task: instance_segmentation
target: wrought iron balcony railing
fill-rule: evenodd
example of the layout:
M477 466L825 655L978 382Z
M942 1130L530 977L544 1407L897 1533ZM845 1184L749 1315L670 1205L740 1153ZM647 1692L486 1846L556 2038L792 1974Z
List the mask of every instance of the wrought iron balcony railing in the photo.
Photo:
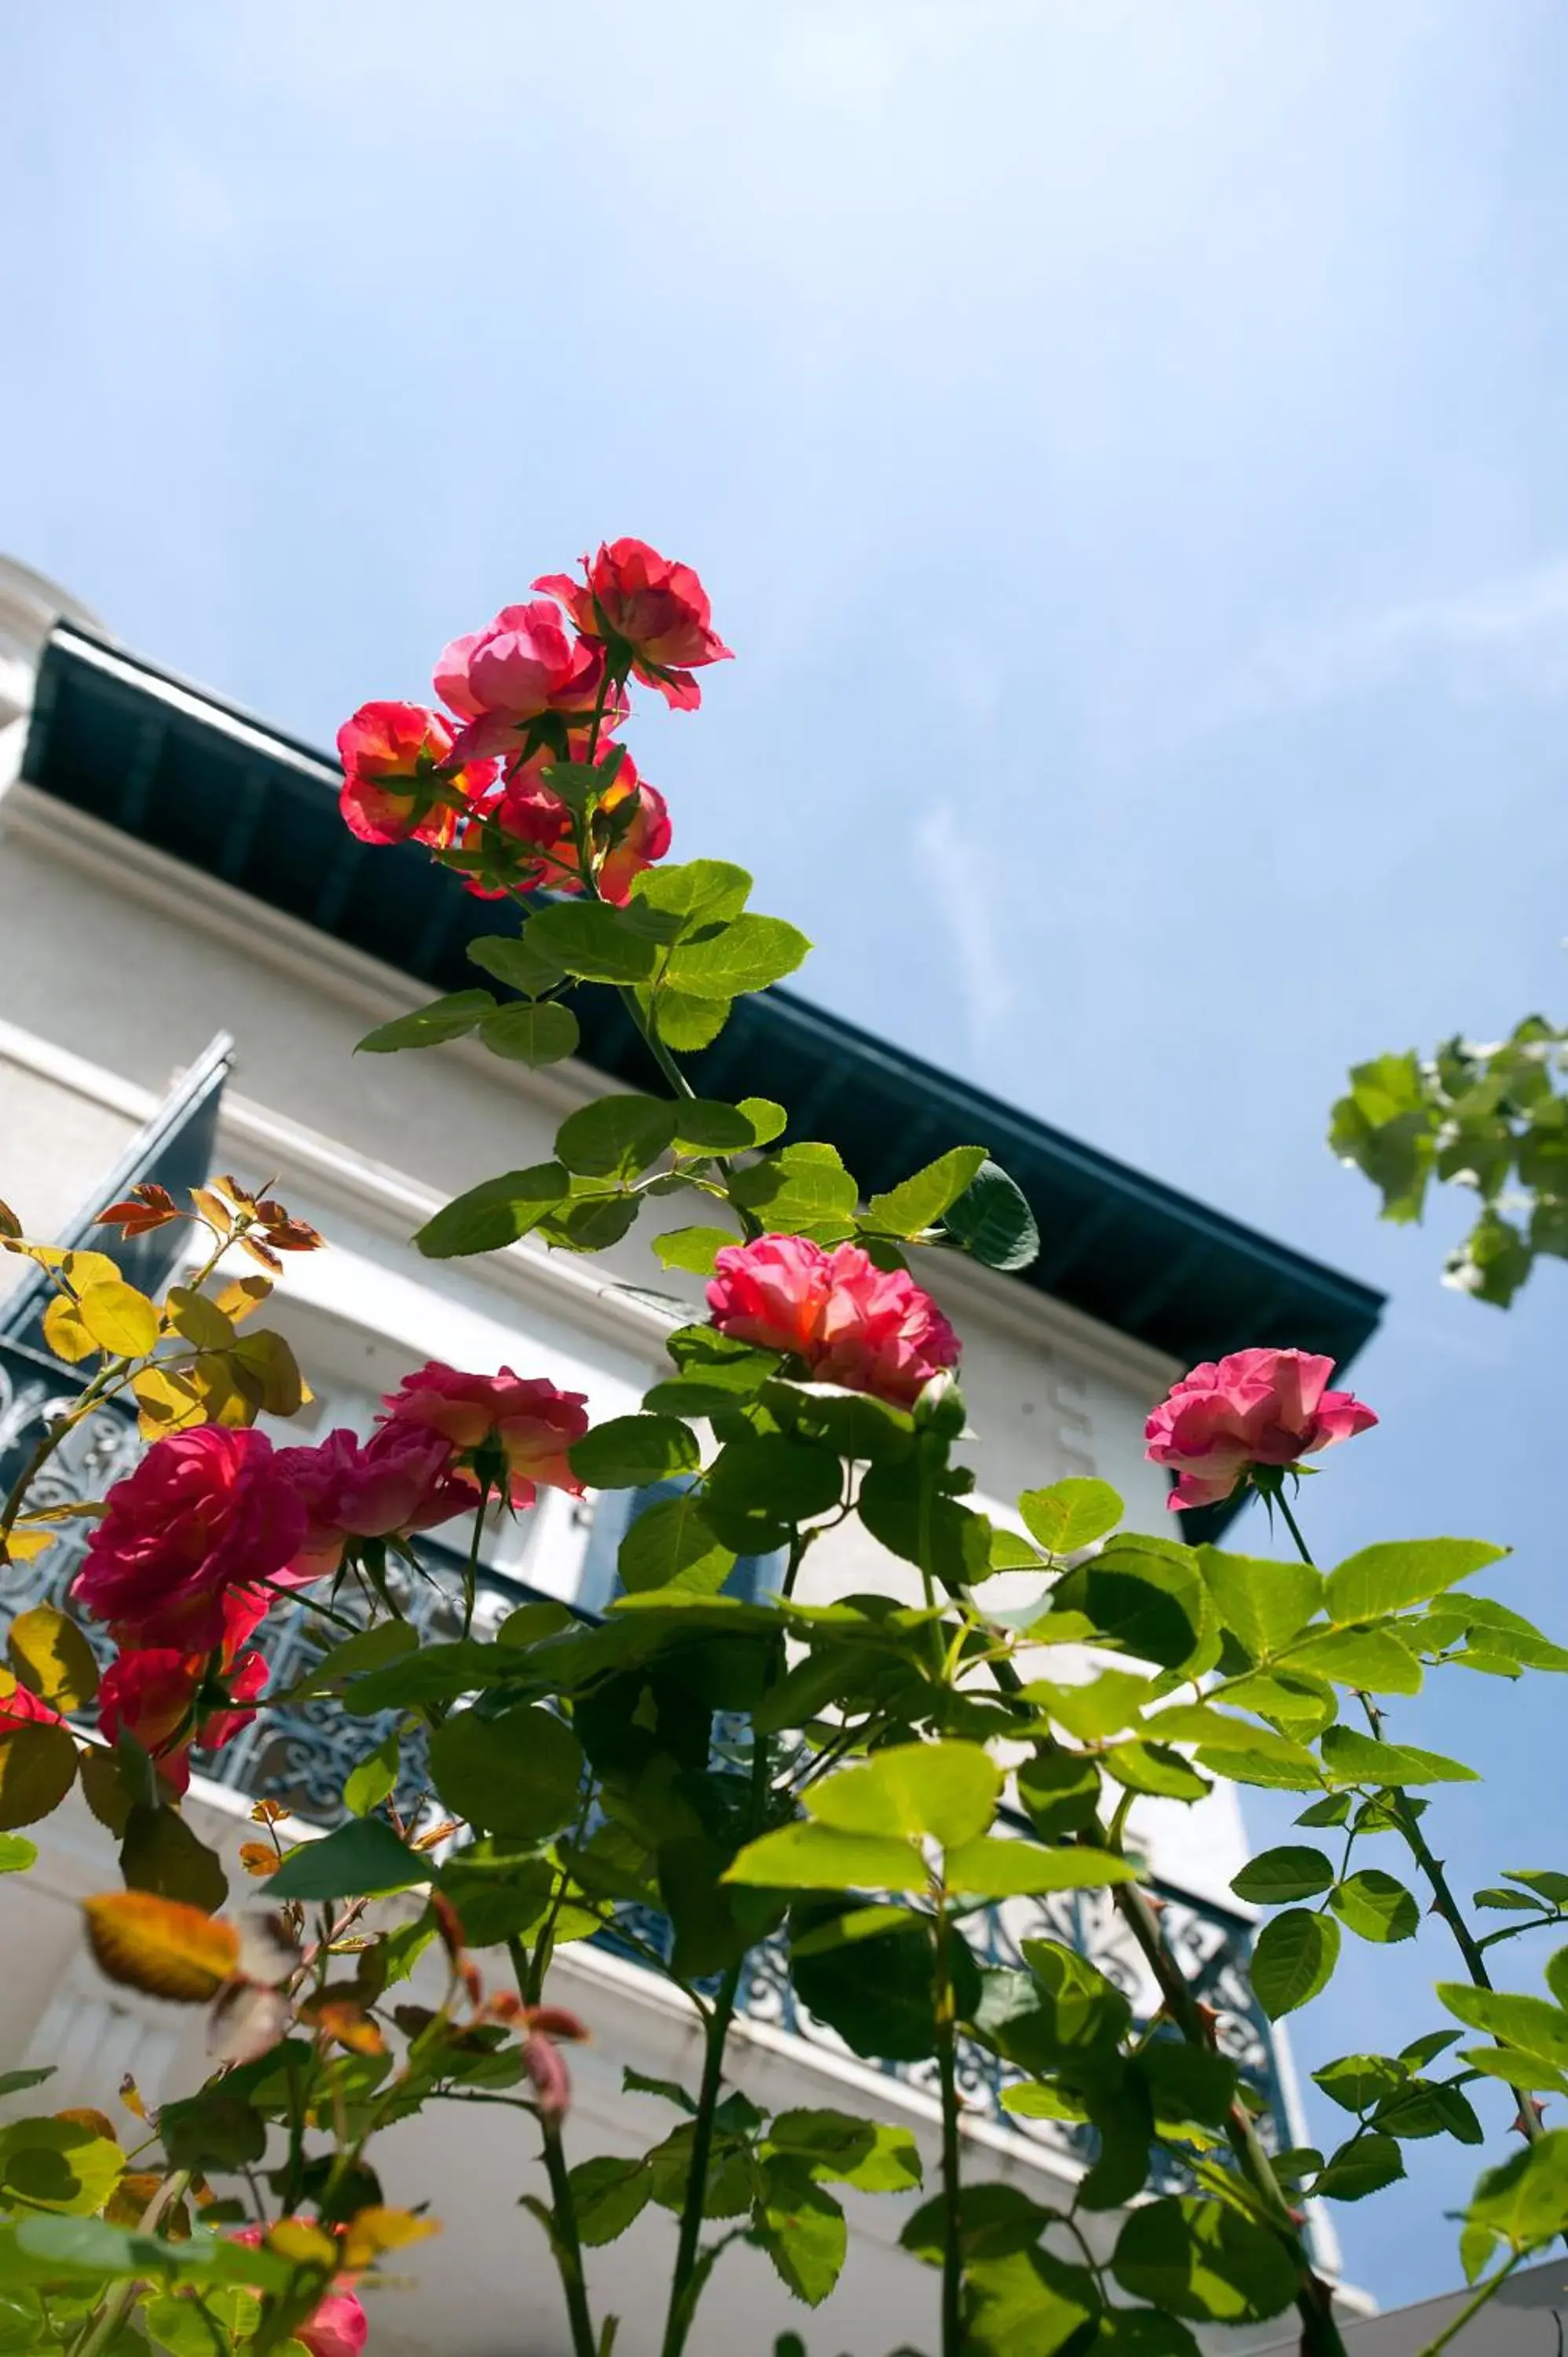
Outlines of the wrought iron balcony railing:
M194 1762L201 1774L255 1798L274 1798L307 1823L328 1826L341 1820L347 1773L395 1722L350 1717L333 1699L322 1697L264 1711L228 1747ZM1251 1924L1243 1913L1156 1879L1165 1932L1197 1995L1216 2010L1219 2043L1264 2100L1264 2133L1279 2147L1294 2142L1273 2033L1248 1983ZM1024 1941L1049 1936L1086 1954L1126 1993L1139 2019L1152 2019L1159 2002L1147 1967L1104 1892L1070 1892L1002 1902L971 1917L966 1928L983 1964L1020 1965ZM47 1424L73 1395L67 1372L42 1353L0 1340L0 1486L11 1481ZM95 1498L134 1464L141 1447L131 1417L106 1408L71 1435L38 1480L31 1501L43 1506ZM779 1935L752 1952L741 1994L747 2015L814 2046L847 2053L835 2032L800 2005L792 1989L786 1942ZM37 1602L63 1602L86 1546L87 1526L67 1522L47 1551L27 1562L0 1566L0 1623ZM1065 2123L1014 2117L1001 2108L1002 2091L1022 2074L977 2046L968 2047L961 2069L966 2090L976 2108L989 2108L1015 2131L1085 2164L1091 2151L1088 2131ZM398 1603L419 1633L442 1641L462 1633L461 1557L426 1540L419 1545L426 1577L408 1581ZM260 1634L276 1691L297 1684L328 1649L321 1624L298 1611L275 1613ZM481 1571L474 1621L481 1636L540 1590L497 1572ZM643 1947L667 1953L671 1927L662 1916L629 1908L623 1919ZM413 1809L424 1790L417 1745L405 1747L404 1801ZM888 2064L891 2074L923 2084L926 2067ZM344 1592L336 1609L355 1614L355 1601ZM605 1944L636 1957L611 1932Z

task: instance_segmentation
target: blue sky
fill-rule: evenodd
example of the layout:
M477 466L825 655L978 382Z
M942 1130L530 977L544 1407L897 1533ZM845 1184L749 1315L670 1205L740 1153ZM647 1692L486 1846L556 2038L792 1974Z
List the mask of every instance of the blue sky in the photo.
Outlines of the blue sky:
M714 675L703 716L648 724L639 757L674 803L678 850L737 853L817 942L809 991L1060 1125L1391 1290L1388 1328L1355 1376L1384 1422L1308 1488L1312 1535L1328 1557L1375 1535L1478 1531L1519 1548L1500 1592L1563 1631L1563 1272L1548 1266L1509 1318L1438 1287L1448 1212L1419 1234L1377 1227L1370 1191L1324 1152L1325 1112L1350 1060L1463 1028L1493 1037L1526 1008L1563 1009L1563 726L1568 697L1568 302L1561 270L1568 20L1546 0L1474 8L1420 0L765 0L750 5L277 0L263 11L91 1L0 16L0 86L10 190L0 545L69 583L129 642L321 740L367 694L421 694L438 647L604 534L635 532L700 565L738 662ZM1401 1711L1398 1730L1466 1752L1491 1781L1434 1812L1462 1887L1517 1864L1567 1866L1552 1692L1473 1682ZM1388 2301L1446 2285L1469 2155L1412 2146L1410 2186L1341 2218L1351 2271ZM1434 1925L1412 1948L1362 1949L1296 2032L1304 2061L1402 2040L1439 2018L1423 1987L1451 1963Z

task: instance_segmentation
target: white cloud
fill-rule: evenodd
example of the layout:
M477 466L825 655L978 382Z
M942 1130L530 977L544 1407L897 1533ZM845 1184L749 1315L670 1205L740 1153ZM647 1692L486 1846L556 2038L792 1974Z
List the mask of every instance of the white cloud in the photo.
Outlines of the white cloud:
M1015 992L1004 953L1006 932L1003 916L1004 880L996 860L979 844L953 805L943 802L928 811L918 823L914 837L917 861L947 933L968 1024L972 1049L983 1050L1015 1002Z
M1469 701L1520 696L1553 701L1568 696L1568 556L1456 594L1412 599L1322 630L1285 634L1269 640L1206 707L1205 718L1222 722L1266 711L1322 705L1411 679L1428 679L1446 693Z

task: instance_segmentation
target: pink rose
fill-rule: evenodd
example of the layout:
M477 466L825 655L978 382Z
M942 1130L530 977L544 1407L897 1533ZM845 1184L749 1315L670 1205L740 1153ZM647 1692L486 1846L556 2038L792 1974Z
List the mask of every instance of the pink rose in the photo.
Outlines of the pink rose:
M208 1674L207 1657L162 1647L122 1652L103 1674L98 1696L100 1731L112 1745L125 1732L156 1760L161 1773L175 1792L183 1793L188 1786L190 1749L218 1749L252 1723L257 1714L246 1706L259 1699L268 1681L268 1664L259 1652L238 1650L265 1609L264 1601L237 1590L231 1596L231 1625L220 1673L231 1706L209 1709L198 1725L192 1715Z
M306 1519L304 1505L277 1470L271 1442L256 1430L205 1426L156 1441L131 1473L112 1488L70 1591L90 1614L110 1624L120 1641L134 1646L173 1646L186 1652L210 1652L226 1640L225 1607L234 1589L263 1587L285 1570L304 1543Z
M384 1398L383 1429L409 1426L443 1435L470 1465L476 1451L496 1449L505 1457L510 1501L516 1508L532 1504L540 1482L580 1496L584 1485L572 1471L566 1451L588 1428L585 1395L562 1392L547 1380L523 1380L504 1367L494 1377L465 1373L434 1361L404 1380L397 1392Z
M459 758L467 760L515 752L528 723L548 712L578 713L592 709L605 672L602 649L575 638L565 630L554 604L539 599L504 608L485 630L450 641L436 662L434 686L444 702L467 724L456 741Z
M719 1251L706 1297L718 1331L803 1360L811 1378L874 1394L896 1405L909 1406L933 1375L957 1365L961 1345L951 1327L929 1296L903 1271L879 1271L862 1249L847 1243L830 1249L799 1236L770 1235Z
M1302 1458L1370 1428L1379 1419L1350 1394L1325 1389L1334 1366L1331 1359L1294 1351L1259 1348L1198 1365L1184 1377L1149 1417L1145 1427L1146 1457L1178 1473L1166 1504L1173 1509L1210 1505L1230 1495L1254 1468L1290 1468Z
M516 879L516 889L547 888L572 895L583 890L584 883L572 813L544 780L550 762L540 759L514 769L489 817L505 834L539 850L540 857L523 868ZM623 751L613 779L601 798L596 828L608 845L596 872L601 896L621 907L627 904L634 877L663 856L672 837L666 802L657 790L642 781L630 755Z
M601 546L595 559L582 558L585 582L578 585L570 576L543 576L532 585L560 599L585 640L602 640L629 654L634 675L659 690L671 708L696 709L702 695L690 669L733 657L711 627L711 603L696 573L689 566L665 559L646 544L629 537Z
M302 1501L308 1522L303 1547L289 1569L290 1581L305 1581L337 1571L349 1541L426 1529L473 1509L477 1495L471 1480L455 1470L453 1444L436 1430L390 1425L363 1444L350 1429L336 1429L318 1445L277 1450L274 1462Z
M368 2339L368 2318L360 2301L341 2277L338 2285L328 2292L306 2322L294 2327L293 2337L314 2357L360 2357ZM229 2239L253 2249L263 2241L263 2229L255 2224L233 2231Z
M439 791L444 783L474 799L494 780L494 763L480 763L454 770L446 769L454 751L455 735L446 716L420 705L378 701L362 705L338 731L338 748L345 773L339 809L351 832L366 842L385 845L413 837L439 848L452 842L460 813Z

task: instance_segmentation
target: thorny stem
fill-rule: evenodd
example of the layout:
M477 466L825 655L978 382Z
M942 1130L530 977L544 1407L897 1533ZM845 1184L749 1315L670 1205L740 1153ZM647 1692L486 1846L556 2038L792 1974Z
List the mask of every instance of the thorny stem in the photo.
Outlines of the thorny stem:
M541 2131L542 2156L552 2198L553 2227L549 2239L562 2283L571 2330L574 2357L597 2357L597 2344L589 2305L575 2201L558 2118L541 2109L537 2114ZM539 2001L532 1993L530 1957L521 1939L515 1936L507 1941L521 1996L526 2005Z
M955 1998L950 1969L951 1930L945 1889L940 1899L935 1920L937 2055L941 2108L941 2147L943 2242L940 2322L940 2357L961 2357L963 2341L961 2301L963 2260L960 2126L957 2080Z
M1495 2276L1481 2285L1464 2308L1439 2334L1423 2347L1419 2357L1441 2357L1441 2352L1454 2342L1464 2330L1489 2302L1507 2279L1521 2263L1526 2255L1523 2249L1513 2253Z
M693 2128L692 2151L660 2357L682 2357L695 2306L695 2295L705 2279L700 2248L714 2125L728 2035L737 2006L745 1958L726 1968L705 2025L704 2062ZM768 1790L769 1740L754 1733L749 1815L753 1835L761 1829Z
M1388 1810L1433 1894L1433 1911L1445 1922L1457 1946L1473 1986L1489 1991L1494 1987L1481 1948L1463 1915L1446 1877L1443 1862L1434 1856L1406 1793L1390 1787L1383 1795ZM1529 2092L1510 2086L1518 2106L1517 2125L1528 2142L1537 2141L1543 2130ZM1271 1501L1277 1503L1303 1562L1316 1568L1305 1539L1282 1491L1270 1492ZM1385 1741L1381 1710L1368 1692L1357 1689L1357 1696L1375 1740Z
M108 2347L121 2326L131 2317L145 2287L134 2280L122 2286L89 2317L85 2334L73 2342L70 2357L94 2357ZM168 2174L151 2197L139 2222L138 2233L154 2234L165 2215L183 2198L190 2184L190 2171L182 2169Z
M69 1436L99 1403L112 1383L133 1363L127 1359L117 1359L106 1364L80 1394L70 1409L50 1422L16 1478L0 1512L0 1544L10 1535L33 1481Z

